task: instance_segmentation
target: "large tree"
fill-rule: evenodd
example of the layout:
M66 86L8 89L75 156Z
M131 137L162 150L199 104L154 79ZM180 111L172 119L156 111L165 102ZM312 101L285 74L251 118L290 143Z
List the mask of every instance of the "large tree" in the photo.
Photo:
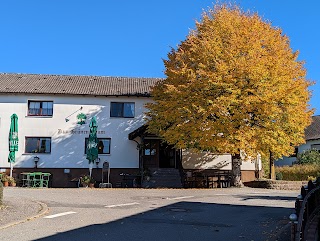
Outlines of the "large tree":
M310 96L308 89L310 83L306 78L306 71L303 66L303 62L298 60L298 53L293 51L290 46L288 37L278 28L272 27L270 23L264 20L255 13L245 12L237 6L229 5L217 5L212 9L204 12L201 22L196 22L196 27L179 46L168 54L168 59L164 60L166 79L158 83L152 90L152 94L154 102L147 105L149 130L161 136L169 143L181 148L211 151L217 153L229 153L233 155L235 185L240 185L239 174L239 167L240 151L248 156L262 155L275 158L290 154L294 151L294 147L304 142L304 129L310 124L313 111L309 109L308 103Z

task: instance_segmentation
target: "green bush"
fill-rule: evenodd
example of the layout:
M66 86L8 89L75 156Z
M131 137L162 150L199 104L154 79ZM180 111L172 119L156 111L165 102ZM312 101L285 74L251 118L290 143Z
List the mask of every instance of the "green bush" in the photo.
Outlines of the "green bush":
M316 149L308 149L310 150L306 150L301 153L298 153L297 158L296 164L303 164L301 165L310 164L320 164L320 152Z
M276 172L276 180L283 180L283 174L280 172Z
M320 176L320 165L312 164L308 164L300 165L302 164L298 165L277 167L276 168L276 173L281 173L282 175L282 180L297 181L307 181L312 175L312 177L316 177Z

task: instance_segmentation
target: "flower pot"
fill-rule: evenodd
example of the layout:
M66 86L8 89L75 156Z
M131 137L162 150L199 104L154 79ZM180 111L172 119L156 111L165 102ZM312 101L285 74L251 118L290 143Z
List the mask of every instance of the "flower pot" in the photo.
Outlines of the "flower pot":
M94 183L89 183L89 187L92 188L94 188Z
M8 187L9 186L9 182L8 181L4 181L3 184L4 187Z
M10 183L10 186L15 187L16 187L16 183Z

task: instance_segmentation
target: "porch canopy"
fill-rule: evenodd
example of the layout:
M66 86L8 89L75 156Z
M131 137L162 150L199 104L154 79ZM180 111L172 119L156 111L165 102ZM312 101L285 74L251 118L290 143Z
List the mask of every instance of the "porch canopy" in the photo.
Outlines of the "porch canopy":
M181 157L180 152L171 145L168 145L163 139L156 135L152 133L148 132L148 126L149 125L145 124L128 134L128 139L136 142L138 146L139 152L139 168L176 168L181 166L180 162ZM177 165L177 160L179 162Z
M133 131L128 134L128 138L129 140L133 140L138 137L142 137L140 138L147 136L149 137L160 138L154 134L150 133L147 130L148 126L149 125L145 124L141 126L140 127Z

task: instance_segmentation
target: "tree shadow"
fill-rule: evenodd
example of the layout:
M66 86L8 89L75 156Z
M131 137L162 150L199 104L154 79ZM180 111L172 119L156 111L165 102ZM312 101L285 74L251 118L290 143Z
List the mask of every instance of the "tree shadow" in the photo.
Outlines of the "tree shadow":
M238 196L244 200L275 200L288 201L290 202L295 201L296 198L291 196L264 196L258 195L260 196L252 195L240 195Z
M168 241L187 240L213 240L217 241L222 240L234 241L239 240L275 240L281 227L285 226L288 222L287 218L293 210L289 208L234 205L194 202L179 202L174 204L165 206L110 222L101 224L96 224L68 231L43 238L37 239L38 241L73 240L81 241L84 240L115 240L119 241L126 240L164 240ZM108 210L101 211L101 215L108 215ZM129 207L117 207L123 210Z

